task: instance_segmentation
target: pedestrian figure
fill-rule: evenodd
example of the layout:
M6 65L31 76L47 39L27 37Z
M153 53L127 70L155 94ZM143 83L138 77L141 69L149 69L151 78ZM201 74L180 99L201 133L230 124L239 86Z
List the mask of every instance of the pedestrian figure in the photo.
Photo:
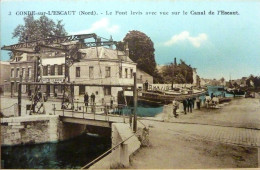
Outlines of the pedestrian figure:
M184 114L188 114L187 113L186 111L187 107L188 104L186 99L184 100L183 101Z
M149 84L147 79L145 83L144 82L145 90L146 91L148 91L148 86Z
M211 100L211 97L208 95L206 95L205 100L207 107L208 108L209 108L209 104Z
M95 94L93 92L91 95L91 102L93 106L95 103Z
M214 95L215 94L211 93L211 99L213 99Z
M110 103L110 108L113 108L113 104L114 98L111 94Z
M197 109L201 110L200 109L200 107L201 101L199 97L196 98Z
M172 103L173 105L173 113L175 118L179 117L178 116L177 111L179 105L177 101L174 99Z
M190 97L188 100L188 112L192 113L192 106L193 108L192 103L192 99Z
M193 110L195 106L195 102L196 98L192 98L192 104Z
M84 100L85 106L88 106L89 96L87 92L86 92L84 96Z

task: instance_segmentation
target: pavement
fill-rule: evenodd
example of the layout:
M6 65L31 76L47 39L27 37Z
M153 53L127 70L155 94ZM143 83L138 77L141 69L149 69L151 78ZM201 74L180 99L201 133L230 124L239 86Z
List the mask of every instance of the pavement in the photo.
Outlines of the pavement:
M195 110L191 113L185 114L181 112L178 118L173 117L172 113L163 113L153 118L142 118L141 122L150 128L150 143L151 147L144 148L132 158L132 166L129 168L253 168L260 167L260 99L244 98L239 99L234 99L228 104L218 109L209 109L203 108L200 110ZM140 161L140 159L144 160L146 161Z

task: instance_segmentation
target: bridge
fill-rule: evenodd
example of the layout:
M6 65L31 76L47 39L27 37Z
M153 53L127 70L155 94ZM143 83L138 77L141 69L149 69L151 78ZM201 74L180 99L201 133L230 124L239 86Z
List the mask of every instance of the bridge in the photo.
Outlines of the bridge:
M53 111L55 115L56 114L60 115L60 120L66 123L72 123L88 125L111 128L112 123L132 123L133 114L133 110L130 109L124 105L114 105L113 107L109 106L106 106L99 105L95 106L87 106L89 107L83 106L78 106L73 110L59 110L54 107Z

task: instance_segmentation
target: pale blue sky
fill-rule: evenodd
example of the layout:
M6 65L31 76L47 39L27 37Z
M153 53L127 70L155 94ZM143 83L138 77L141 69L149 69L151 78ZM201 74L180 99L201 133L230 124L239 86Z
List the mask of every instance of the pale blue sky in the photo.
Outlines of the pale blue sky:
M165 64L173 61L175 56L178 60L182 59L194 67L198 68L198 73L201 77L208 78L220 78L223 76L229 80L229 73L234 78L238 78L252 74L256 75L260 75L260 35L259 31L260 25L260 1L237 1L233 0L227 1L169 1L165 0L157 1L140 0L130 1L126 1L112 0L108 1L102 0L91 0L87 1L79 0L73 1L67 0L63 1L52 0L32 1L26 0L22 1L16 0L3 0L1 3L1 46L17 43L17 39L12 39L12 32L18 24L22 24L24 15L16 15L16 11L35 11L39 12L46 11L76 11L75 15L67 16L65 15L47 16L55 20L62 19L68 33L85 33L94 32L98 35L109 38L111 34L114 40L118 41L123 39L126 34L129 30L138 30L143 32L149 36L154 43L156 60L157 64ZM216 11L220 10L231 11L238 11L240 15L233 16L215 15L198 16L189 14L191 10L198 11ZM87 11L95 11L99 14L95 16L84 16L77 13L82 10ZM171 12L180 11L181 15L171 15L165 16L157 15L161 11ZM143 12L142 16L130 16L130 10ZM125 16L115 15L115 10L122 11L128 11L128 15ZM1 51L1 60L8 60L7 52ZM156 16L143 15L148 11L153 11L157 12ZM105 15L106 11L112 11L113 15ZM183 10L187 11L189 15L182 15ZM13 15L8 15L10 11ZM39 18L39 15L34 17Z

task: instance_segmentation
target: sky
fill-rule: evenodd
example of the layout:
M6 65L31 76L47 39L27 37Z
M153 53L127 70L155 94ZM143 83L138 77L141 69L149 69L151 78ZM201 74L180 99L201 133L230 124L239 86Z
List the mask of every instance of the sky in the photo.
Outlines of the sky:
M182 59L188 64L197 69L198 75L203 78L219 79L223 77L227 80L240 78L251 74L260 76L260 6L260 1L254 0L243 1L239 0L169 0L100 0L66 0L1 0L1 46L15 44L18 40L12 38L12 33L18 24L24 24L23 18L26 16L25 11L35 11L37 15L34 16L36 19L40 17L42 12L46 12L46 16L56 21L62 19L66 30L70 34L74 34L95 33L100 36L110 38L111 35L115 41L122 41L126 34L131 30L138 30L150 37L154 44L156 62L161 65L173 62L175 57L179 60ZM9 57L6 51L1 50L1 60L7 61ZM218 15L218 11L233 12L239 15ZM61 11L62 15L48 15L47 11ZM80 15L80 11L84 11L85 13L94 11L96 15ZM64 15L64 11L75 11L74 15ZM163 15L159 12L168 12L168 15ZM203 14L204 10L206 15L197 15ZM209 14L210 10L214 15ZM141 12L143 15L136 15ZM135 15L130 12L135 12Z

